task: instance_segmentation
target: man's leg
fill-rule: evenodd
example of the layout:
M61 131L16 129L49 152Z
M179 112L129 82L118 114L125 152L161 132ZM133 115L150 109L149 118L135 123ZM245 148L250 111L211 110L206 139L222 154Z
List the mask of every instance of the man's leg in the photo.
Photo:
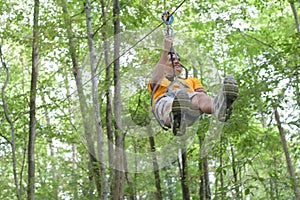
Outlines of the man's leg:
M233 77L229 76L226 76L223 82L223 84L220 92L218 96L214 99L206 95L206 93L202 92L197 93L191 100L191 108L197 110L197 109L207 114L215 113L219 120L220 121L224 122L229 119L232 111L232 105L238 96L238 86L236 81Z
M173 99L174 98L167 96L165 96L159 99L155 102L155 113L156 117L160 122L161 123L168 127L171 127L170 122L170 115Z
M207 93L201 92L198 93L192 97L191 102L191 109L198 110L199 110L207 114L209 114L213 113L213 98L210 97L205 94Z

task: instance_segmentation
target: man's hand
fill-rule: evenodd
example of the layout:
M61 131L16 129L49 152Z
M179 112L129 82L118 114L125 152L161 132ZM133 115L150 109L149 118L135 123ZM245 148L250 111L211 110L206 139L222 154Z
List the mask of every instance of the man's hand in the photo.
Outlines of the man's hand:
M171 38L169 37L171 36L165 36L163 43L163 45L164 51L165 51L169 52L171 49L173 45L173 42Z
M152 77L150 81L151 88L153 89L155 85L155 84L160 83L161 80L163 79L165 70L167 68L168 54L172 49L173 42L170 36L165 36L163 42L163 51L161 55L160 59L156 65L156 66L153 73Z

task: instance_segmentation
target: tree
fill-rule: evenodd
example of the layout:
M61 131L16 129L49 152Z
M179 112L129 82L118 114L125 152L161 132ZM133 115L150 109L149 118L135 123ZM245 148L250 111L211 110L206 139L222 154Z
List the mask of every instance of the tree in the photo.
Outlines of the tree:
M188 179L188 173L187 171L188 169L186 148L182 148L180 149L181 153L179 155L178 161L179 167L180 177L182 192L182 199L186 200L190 199L190 194L188 184L187 177Z
M156 198L157 200L161 200L163 199L161 185L161 180L159 172L159 167L156 156L157 155L153 154L153 171L155 179L156 193ZM156 152L155 141L153 135L153 131L149 126L149 130L148 130L150 133L149 140L151 151L152 153Z
M101 199L107 199L108 191L108 187L107 185L104 161L104 141L103 137L102 124L100 116L100 108L98 94L99 93L98 86L99 81L97 71L97 63L95 50L93 37L92 26L91 14L90 1L88 1L85 5L86 18L87 30L87 34L90 58L91 71L92 91L92 96L94 119L94 123L95 131L96 135L97 145L98 165L92 166L96 168L95 170L100 171L95 174L95 179L97 187L98 194Z
M109 167L113 169L114 153L113 154L114 148L113 149L114 140L113 134L112 119L112 107L111 103L112 103L111 97L112 97L111 91L111 87L110 86L112 82L111 77L111 66L112 64L110 60L109 48L109 44L107 40L107 32L106 34L107 28L107 20L108 22L107 15L107 6L109 5L105 5L104 1L100 0L101 4L102 18L103 22L103 26L101 29L103 45L105 64L106 73L105 78L106 88L106 123L108 144L109 162Z
M36 126L36 102L37 84L38 80L39 58L39 44L38 46L39 38L39 8L40 4L39 0L35 0L34 3L34 16L33 14L34 21L33 28L32 51L32 63L31 80L30 101L29 112L30 116L29 129L28 152L28 188L27 193L28 197L26 197L30 200L34 200L35 198L35 151Z
M19 186L17 170L17 161L16 152L15 133L15 126L10 116L9 109L6 101L5 94L5 90L9 81L10 75L9 70L6 65L4 58L4 56L2 53L2 48L0 45L0 54L2 66L4 69L6 73L6 78L3 86L2 89L1 95L2 99L3 108L5 116L6 119L10 126L11 132L11 140L7 139L8 142L10 143L12 151L12 160L13 170L14 182L16 189L16 196L18 200L22 199L21 198L21 196Z
M76 52L75 41L71 27L71 22L68 11L66 1L62 0L63 11L65 18L64 18L67 30L67 34L69 42L69 51L72 61L73 70L73 74L75 78L76 83L77 91L79 98L80 109L83 122L84 129L84 133L86 140L88 149L89 161L89 177L91 181L94 180L96 185L99 193L100 187L99 183L100 173L98 163L96 157L92 132L92 127L90 123L89 116L89 111L85 95L83 90L82 73L78 63L78 57ZM92 199L93 193L90 189L88 196Z
M124 146L124 139L125 135L122 129L121 108L121 100L120 93L121 89L120 74L120 63L119 59L120 51L120 17L119 2L118 0L114 0L113 6L114 26L114 107L115 129L115 162L114 160L115 166L115 171L114 175L115 177L113 197L114 200L119 200L123 198L124 176L124 156L123 152Z
M284 148L284 152L286 159L286 161L288 168L289 173L291 177L292 181L291 181L293 186L294 192L294 193L296 200L298 200L300 199L300 195L298 186L298 182L297 178L295 174L294 167L293 167L286 141L284 131L282 127L279 115L279 114L276 106L274 109L275 118L277 123L278 131L279 131L282 144L283 150Z

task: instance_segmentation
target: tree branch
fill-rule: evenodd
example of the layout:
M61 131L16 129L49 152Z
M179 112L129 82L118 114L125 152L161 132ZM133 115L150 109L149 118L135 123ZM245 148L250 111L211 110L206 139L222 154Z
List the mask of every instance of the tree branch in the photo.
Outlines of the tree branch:
M296 25L297 33L298 33L299 41L300 43L300 31L299 18L298 17L296 8L294 2L290 2L291 8L293 12L294 17Z

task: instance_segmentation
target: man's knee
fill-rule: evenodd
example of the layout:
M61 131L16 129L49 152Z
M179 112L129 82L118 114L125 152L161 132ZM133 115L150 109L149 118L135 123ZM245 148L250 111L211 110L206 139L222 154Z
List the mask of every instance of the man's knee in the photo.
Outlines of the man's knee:
M192 97L191 102L191 108L194 109L200 109L200 105L202 100L207 96L206 93L202 92L198 92L197 94Z
M209 114L212 113L213 107L213 99L211 97L207 96L207 94L203 92L199 92L201 93L198 93L193 97L191 107L193 109L198 109L205 113Z
M169 125L170 123L169 115L171 111L171 107L173 100L173 99L169 97L165 97L161 99L157 102L157 106L155 110L157 118L158 118L161 122L162 120L165 125Z

